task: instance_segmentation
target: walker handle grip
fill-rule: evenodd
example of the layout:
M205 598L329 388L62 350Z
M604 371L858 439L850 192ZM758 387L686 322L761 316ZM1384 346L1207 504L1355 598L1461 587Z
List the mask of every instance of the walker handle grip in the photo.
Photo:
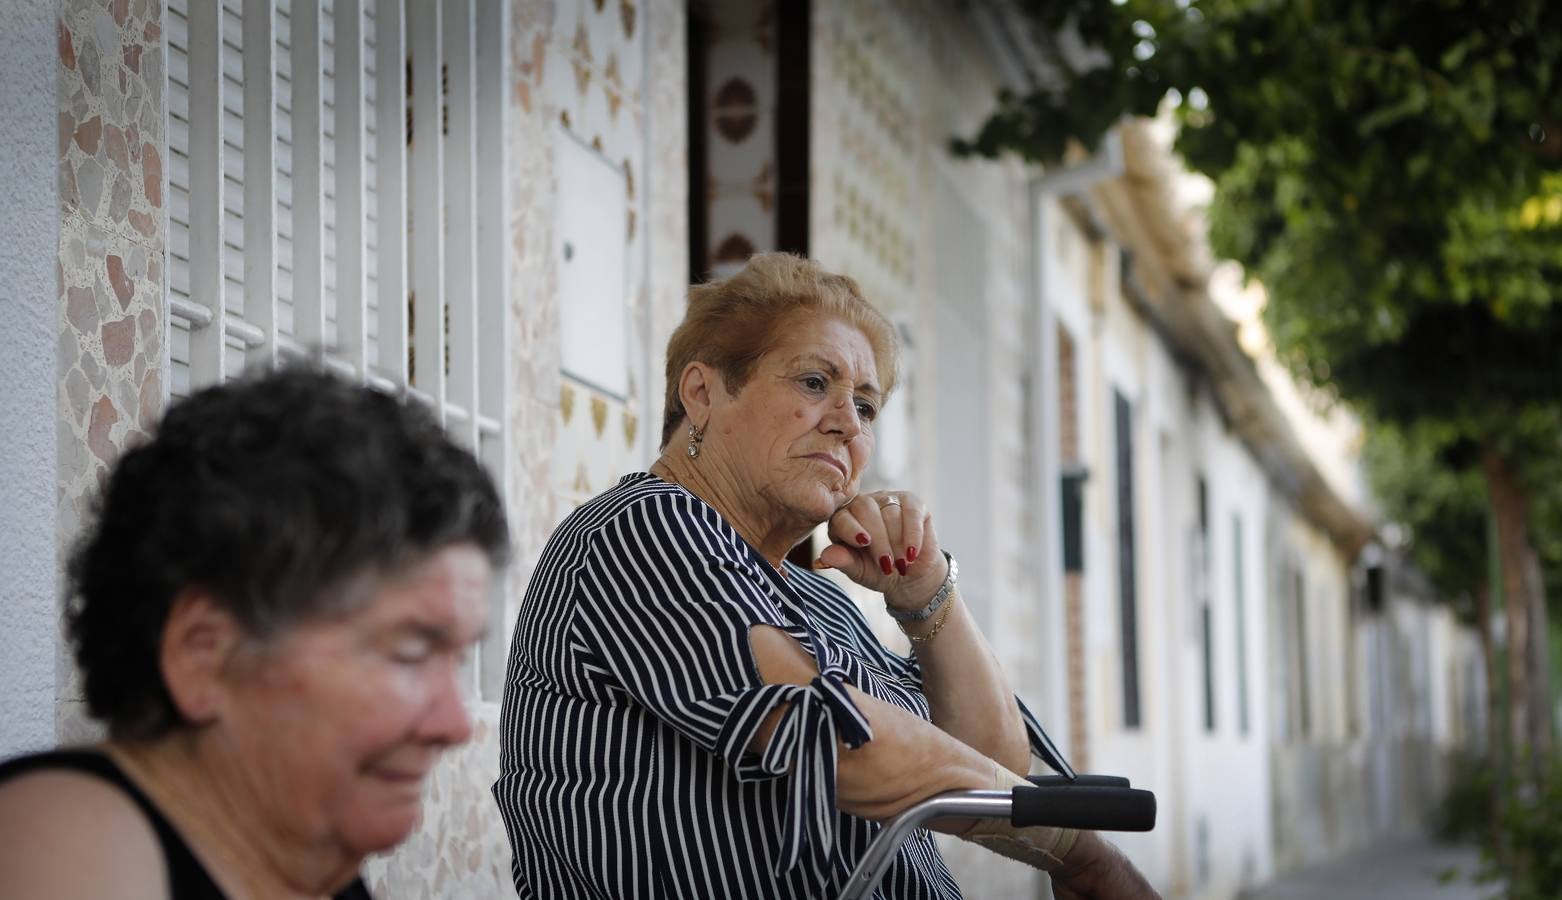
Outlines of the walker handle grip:
M1156 801L1153 792L1129 788L1091 785L1076 786L1017 787L1013 789L1011 823L1016 827L1043 826L1085 830L1140 832L1153 830L1156 817Z
M1077 775L1072 781L1067 776L1052 774L1054 775L1034 775L1028 776L1028 780L1034 785L1040 787L1049 787L1058 786L1063 787L1086 786L1111 787L1127 788L1131 786L1129 779L1121 776L1084 774Z

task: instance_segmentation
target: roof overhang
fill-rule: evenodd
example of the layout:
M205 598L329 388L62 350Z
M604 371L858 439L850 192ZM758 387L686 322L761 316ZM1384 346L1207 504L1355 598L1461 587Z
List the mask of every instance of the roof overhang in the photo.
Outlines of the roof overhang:
M1321 473L1263 379L1253 358L1240 347L1236 326L1210 297L1209 287L1214 261L1200 227L1192 227L1176 199L1174 183L1180 171L1175 157L1152 133L1150 124L1143 120L1130 120L1119 126L1123 170L1119 177L1095 181L1083 192L1102 222L1132 255L1131 283L1124 283L1124 293L1172 344L1175 354L1197 367L1210 383L1212 395L1224 419L1259 461L1278 490L1293 501L1304 516L1324 532L1347 559L1352 559L1376 534L1371 521L1339 495Z

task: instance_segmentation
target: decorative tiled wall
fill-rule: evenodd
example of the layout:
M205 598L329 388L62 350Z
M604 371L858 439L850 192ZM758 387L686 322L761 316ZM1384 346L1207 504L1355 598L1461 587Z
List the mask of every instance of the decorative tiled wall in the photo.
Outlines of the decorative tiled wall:
M649 286L647 282L647 143L650 111L647 105L647 17L642 0L585 0L557 5L550 35L543 41L539 66L542 82L536 95L550 131L543 140L578 142L622 174L625 227L623 257L627 273L624 294L607 314L619 313L626 344L621 392L578 379L566 371L555 396L557 407L552 488L562 514L612 484L622 473L648 465L650 445L645 428L652 372L648 342ZM556 178L556 203L571 204L577 186ZM566 251L556 234L545 248L562 260Z
M866 0L814 6L814 38L811 86L813 101L811 164L811 248L817 258L854 276L883 311L899 319L917 309L917 292L926 276L925 259L930 154L940 152L942 144L926 140L938 123L926 104L943 74L927 64L938 42L928 10L915 3Z
M776 154L777 126L777 91L775 7L772 3L747 0L708 6L709 39L706 48L705 142L707 157L707 244L704 257L710 261L711 276L720 279L739 271L753 253L778 247L776 212L778 177Z
M646 452L654 456L659 440L665 393L665 349L672 332L682 320L690 281L688 210L689 180L687 97L686 14L683 0L655 0L646 26L650 84L643 87L648 111L648 183L646 187L647 251L646 345L648 354L645 418L641 427L646 439Z
M63 551L80 530L92 493L122 449L142 435L162 412L166 395L165 210L166 187L163 14L162 0L62 0L58 24L58 192L60 201L58 399L58 537ZM83 715L74 670L62 643L57 673L59 704L57 721L62 741L88 736L93 731Z

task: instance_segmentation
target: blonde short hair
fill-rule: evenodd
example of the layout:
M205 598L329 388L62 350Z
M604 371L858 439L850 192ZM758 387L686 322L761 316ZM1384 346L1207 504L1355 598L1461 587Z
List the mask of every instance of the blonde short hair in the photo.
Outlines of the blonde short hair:
M887 399L898 378L898 342L893 325L864 298L858 284L851 278L824 270L814 261L791 253L772 252L753 255L743 269L726 280L691 287L685 318L669 339L666 357L666 398L661 443L665 447L687 414L679 396L679 380L688 363L699 361L719 371L726 391L736 394L747 382L757 362L774 346L782 321L794 313L834 316L861 330L873 351L881 390Z

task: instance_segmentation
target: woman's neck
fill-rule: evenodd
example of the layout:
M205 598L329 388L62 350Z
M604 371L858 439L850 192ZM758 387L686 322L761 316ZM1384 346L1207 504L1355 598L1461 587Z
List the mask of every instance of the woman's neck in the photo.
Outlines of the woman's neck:
M151 742L108 741L104 749L177 829L199 861L226 895L233 898L327 898L354 877L362 860L349 857L340 846L328 842L300 840L298 836L283 834L263 820L263 813L254 799L248 798L234 772L213 761L198 732L179 732Z
M715 459L695 461L684 454L668 450L650 468L652 474L686 489L715 509L730 526L778 571L784 573L782 564L788 552L813 529L809 525L781 520L764 507L762 498L740 488L735 479L728 477L724 468Z

